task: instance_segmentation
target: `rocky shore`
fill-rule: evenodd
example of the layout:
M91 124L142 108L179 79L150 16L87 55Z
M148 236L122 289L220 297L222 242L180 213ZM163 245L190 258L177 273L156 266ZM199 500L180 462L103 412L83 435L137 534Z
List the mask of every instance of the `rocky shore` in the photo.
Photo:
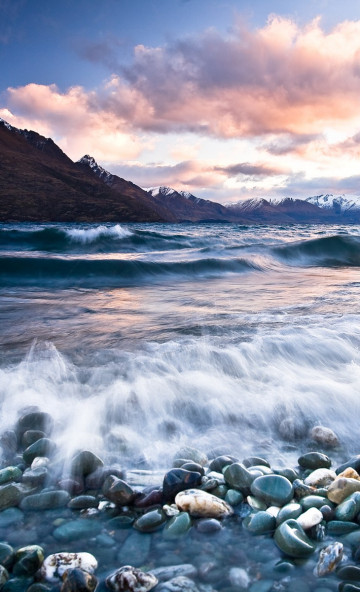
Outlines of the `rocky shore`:
M151 470L137 475L144 485L136 488L121 466L106 466L100 457L87 450L80 451L67 461L61 457L51 436L53 419L39 410L30 410L20 417L13 429L1 434L2 464L0 476L0 589L5 592L105 592L146 592L152 589L158 592L329 592L337 590L348 592L360 590L360 454L333 467L330 451L339 444L335 434L328 428L317 425L313 434L319 449L300 454L296 467L275 467L266 459L255 456L242 459L227 455L209 457L195 448L186 447L179 450L172 465L160 479ZM145 477L150 478L151 485L145 485Z

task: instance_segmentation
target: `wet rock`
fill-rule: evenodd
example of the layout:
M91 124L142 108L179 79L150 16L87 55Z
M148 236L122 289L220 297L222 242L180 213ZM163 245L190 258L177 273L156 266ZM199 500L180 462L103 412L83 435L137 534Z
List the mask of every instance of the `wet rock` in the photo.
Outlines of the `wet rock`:
M324 505L319 508L323 516L324 520L328 522L329 521L333 520L335 514L334 509L327 504L325 505Z
M291 482L284 477L277 475L265 475L255 479L251 486L251 491L255 496L260 498L268 505L282 506L288 503L293 497L293 488Z
M81 479L92 473L97 469L103 466L103 461L96 455L90 451L84 450L74 456L71 462L70 472L72 477L76 479L80 478Z
M283 468L279 469L275 469L273 470L274 474L280 475L286 478L292 483L297 479L299 478L299 476L298 472L291 468Z
M357 473L360 473L360 455L356 455L344 463L339 466L335 471L338 475L344 471L346 470L344 469L350 468L354 469Z
M346 478L351 478L356 480L360 480L360 476L355 469L353 469L350 467L348 467L341 473L337 475L337 478L345 477Z
M298 463L302 468L316 470L314 469L324 468L329 469L331 465L331 461L328 456L318 452L310 452L303 455L298 458Z
M94 520L78 519L80 520L69 521L56 528L53 533L55 539L61 542L67 542L94 537L94 536L98 535L101 530L101 524Z
M2 592L25 592L34 581L33 577L15 577L10 579L6 582L2 588Z
M30 465L36 457L51 457L55 453L56 447L55 443L51 440L47 438L41 438L24 450L23 454L23 458L26 464Z
M202 476L205 474L205 470L204 467L197 463L193 462L186 462L179 468L192 472L197 472L201 474Z
M187 446L180 448L175 455L175 458L181 458L192 461L203 466L208 465L208 459L206 455L201 451L195 448Z
M62 490L53 490L30 495L26 497L22 500L20 504L20 508L25 511L39 510L40 511L54 509L63 507L67 505L70 499L70 495L66 491Z
M202 519L197 522L196 527L198 532L204 534L212 534L218 532L222 529L222 527L221 523L217 520L213 518L211 519Z
M292 519L296 519L302 514L303 510L302 506L297 503L289 503L282 507L279 512L276 518L276 523L278 525L287 520Z
M163 535L164 539L175 539L182 536L188 532L192 525L192 522L190 516L187 512L181 512L177 515L172 517L167 523L163 531Z
M6 568L2 565L0 565L0 589L3 587L9 578L9 574Z
M124 471L117 466L99 466L98 468L89 474L85 478L85 489L92 490L101 489L106 479L111 475L112 475L120 479L124 480L125 476Z
M78 568L76 568L67 570L63 577L63 583L61 587L61 592L94 592L97 585L97 580L95 576L90 574L83 570Z
M210 462L209 467L210 471L214 471L217 472L222 473L224 467L225 467L232 464L237 461L234 457L225 455L222 455L217 457Z
M347 534L359 530L360 527L359 524L349 521L332 520L327 523L326 531L329 535L336 536L346 535Z
M34 411L29 413L24 414L17 422L15 429L20 441L24 433L29 430L40 431L48 435L50 434L53 428L54 423L52 417L47 413L39 411Z
M319 425L312 428L310 432L310 438L316 442L328 448L333 448L339 446L339 440L336 434L329 428Z
M58 485L61 489L67 492L71 495L75 495L76 496L80 494L84 491L84 487L82 482L74 480L75 479L65 478L67 479L63 479L59 480Z
M35 457L31 464L30 468L33 470L38 468L41 467L48 467L50 463L50 459L46 457Z
M244 459L242 464L247 468L248 468L256 466L263 466L268 468L271 469L271 467L270 463L266 460L260 457L254 456L250 457L248 457Z
M193 578L197 576L197 568L192 564L181 564L177 565L156 568L149 571L152 574L157 578L159 582L167 581L179 576L184 576L189 578Z
M0 512L0 528L5 528L9 526L13 526L18 524L22 522L24 517L24 513L16 507L12 507L14 508L9 508Z
M314 573L317 577L321 577L326 575L334 571L337 567L341 561L343 557L343 544L339 542L334 542L321 550L318 562L315 568Z
M127 565L131 562L135 567L139 567L145 564L149 554L151 543L151 535L134 531L127 537L120 550L117 558L121 566L122 565Z
M37 430L27 430L23 435L21 440L21 444L23 448L26 448L34 443L40 439L46 437L46 435L43 431Z
M105 481L102 489L104 496L114 503L119 506L123 506L131 504L134 499L136 494L134 490L124 481L112 475L110 475Z
M32 545L25 547L21 548L16 552L15 557L15 563L13 568L13 572L15 576L31 576L35 574L38 570L43 562L44 558L44 554L43 550L40 546L36 545Z
M307 536L302 528L297 522L297 520L289 519L277 527L274 536L274 540L282 552L291 557L299 558L303 557L307 557L315 551L315 545Z
M133 527L142 532L153 532L160 529L164 524L166 522L167 518L165 514L162 510L158 508L146 513L135 521Z
M9 483L0 487L0 511L5 509L19 505L24 496L26 491L22 485L17 483Z
M339 504L345 500L349 496L353 493L360 490L360 481L354 479L342 478L337 479L329 486L327 495L330 500L337 504Z
M0 470L0 485L2 485L9 482L22 480L21 479L22 475L22 471L16 466L10 466Z
M260 511L252 514L246 518L243 523L248 530L254 534L266 534L274 531L276 527L276 519L268 513L264 511Z
M83 495L72 498L69 502L68 507L72 509L77 510L92 508L97 508L98 506L98 501L95 496L86 495Z
M9 544L5 543L0 543L0 564L6 568L7 570L11 570L13 565L15 561L15 553L13 549Z
M26 485L30 487L43 487L49 475L48 471L46 467L38 467L33 469L26 469L23 474L22 478L22 482Z
M250 582L250 578L245 569L237 567L232 567L229 571L229 580L232 586L242 589L248 589Z
M305 437L308 428L306 423L302 422L300 418L289 417L282 420L278 427L279 434L285 441L290 442L295 442Z
M305 497L316 494L316 488L309 485L306 485L302 480L298 479L297 479L293 481L293 486L294 496L299 500L300 500Z
M267 508L267 504L261 500L253 496L247 496L246 500L249 505L253 510L258 511L265 511Z
M197 517L220 518L233 514L233 509L224 501L206 492L195 489L191 489L178 493L175 499L176 504L180 510L187 512L192 516Z
M319 509L324 505L331 503L326 497L315 495L310 495L300 499L299 502L302 507L304 511L306 511L310 508L314 507Z
M0 445L2 449L4 458L9 459L16 454L17 446L17 436L14 430L7 430L1 434L0 439Z
M64 552L62 553L57 553L47 556L43 563L40 571L42 578L49 582L54 583L58 582L66 571L70 569L79 568L88 573L93 574L97 568L98 563L94 556L89 553L68 553Z
M348 565L341 567L337 570L336 574L338 578L342 580L355 581L360 583L360 567L352 565Z
M139 570L132 566L126 565L109 575L106 579L106 584L109 589L115 592L147 592L157 585L158 579L150 572L147 573Z
M232 489L228 489L227 494L226 492L225 500L230 506L235 507L237 506L244 501L244 497L242 493L236 490Z
M160 584L157 588L157 592L200 592L196 585L194 581L187 577L183 576L179 576L173 579L166 582Z
M347 498L340 504L339 504L335 510L335 519L343 521L352 521L359 512L360 510L360 502L359 495L360 497L360 492L357 492L348 498ZM352 496L357 496L355 498Z
M232 488L244 491L248 490L253 482L259 474L250 472L242 463L237 463L230 464L224 471L224 477L227 484Z
M314 507L312 507L298 517L297 520L298 523L305 531L321 523L323 519L323 516L320 510Z
M160 505L163 501L163 490L160 488L151 491L147 493L142 494L135 498L134 506L138 508L146 508L155 505Z
M201 473L188 471L181 468L177 469L172 469L165 474L163 482L163 498L165 502L173 501L177 493L181 491L195 487L201 484Z
M330 485L336 478L336 473L329 469L317 469L311 473L304 480L304 484L314 487L325 487Z

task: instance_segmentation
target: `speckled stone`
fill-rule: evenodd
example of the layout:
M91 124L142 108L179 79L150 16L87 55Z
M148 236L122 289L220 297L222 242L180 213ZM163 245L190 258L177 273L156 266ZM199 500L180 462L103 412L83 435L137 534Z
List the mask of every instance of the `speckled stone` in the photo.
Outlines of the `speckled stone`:
M320 552L319 559L314 571L314 573L317 577L321 577L333 572L337 567L341 561L343 557L343 544L339 542L334 542L324 548Z
M106 584L109 589L115 592L147 592L158 584L158 579L152 573L148 572L147 573L139 570L132 566L126 565L115 571L106 578Z
M197 517L220 518L233 514L233 509L224 501L206 492L195 489L191 489L178 493L175 499L176 504L180 510L187 512L192 516Z
M304 480L305 485L316 487L325 487L331 484L335 480L337 476L335 472L329 469L321 468L322 469L317 469L308 475Z
M43 563L40 571L42 578L51 583L59 582L63 574L69 569L79 568L91 574L95 573L98 563L94 556L89 553L84 552L76 553L65 552L61 553L57 553L47 556Z
M329 486L327 495L330 500L337 504L339 504L344 501L347 497L356 491L360 491L360 481L354 479L342 478L337 479Z
M63 583L60 592L94 592L97 585L97 580L95 576L84 571L78 568L74 568L66 571L63 577Z

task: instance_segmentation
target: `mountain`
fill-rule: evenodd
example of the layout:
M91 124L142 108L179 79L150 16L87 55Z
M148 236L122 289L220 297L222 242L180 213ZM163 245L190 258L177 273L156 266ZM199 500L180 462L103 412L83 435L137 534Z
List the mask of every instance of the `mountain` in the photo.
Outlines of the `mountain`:
M315 203L307 200L292 198L270 198L269 199L259 198L251 199L233 203L229 203L225 206L236 215L248 218L252 223L275 224L314 223L335 223L337 220L336 212L321 207Z
M167 221L168 217L162 215L146 193L138 187L138 194L134 185L123 180L118 186L111 187L94 173L91 168L74 162L50 139L31 131L17 129L0 118L0 221L80 221L84 222L125 221L139 221L144 222Z
M332 194L324 194L307 198L307 202L314 204L321 208L326 209L344 217L345 218L354 218L358 221L360 221L360 196L343 195L335 196Z
M226 222L244 222L242 216L232 212L231 210L215 202L196 197L189 192L177 191L169 187L162 186L145 189L156 203L164 205L171 211L176 218L178 222L217 222L221 221Z

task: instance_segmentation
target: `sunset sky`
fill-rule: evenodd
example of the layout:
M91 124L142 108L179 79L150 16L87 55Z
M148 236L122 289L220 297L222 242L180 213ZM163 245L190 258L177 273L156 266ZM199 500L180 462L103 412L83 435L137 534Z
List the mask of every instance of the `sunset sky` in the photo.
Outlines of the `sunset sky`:
M53 138L74 161L88 153L107 169L144 187L165 185L190 191L198 196L224 202L259 196L265 197L280 196L306 197L328 192L360 195L360 2L345 0L172 0L0 0L0 117L17 127L32 129Z

